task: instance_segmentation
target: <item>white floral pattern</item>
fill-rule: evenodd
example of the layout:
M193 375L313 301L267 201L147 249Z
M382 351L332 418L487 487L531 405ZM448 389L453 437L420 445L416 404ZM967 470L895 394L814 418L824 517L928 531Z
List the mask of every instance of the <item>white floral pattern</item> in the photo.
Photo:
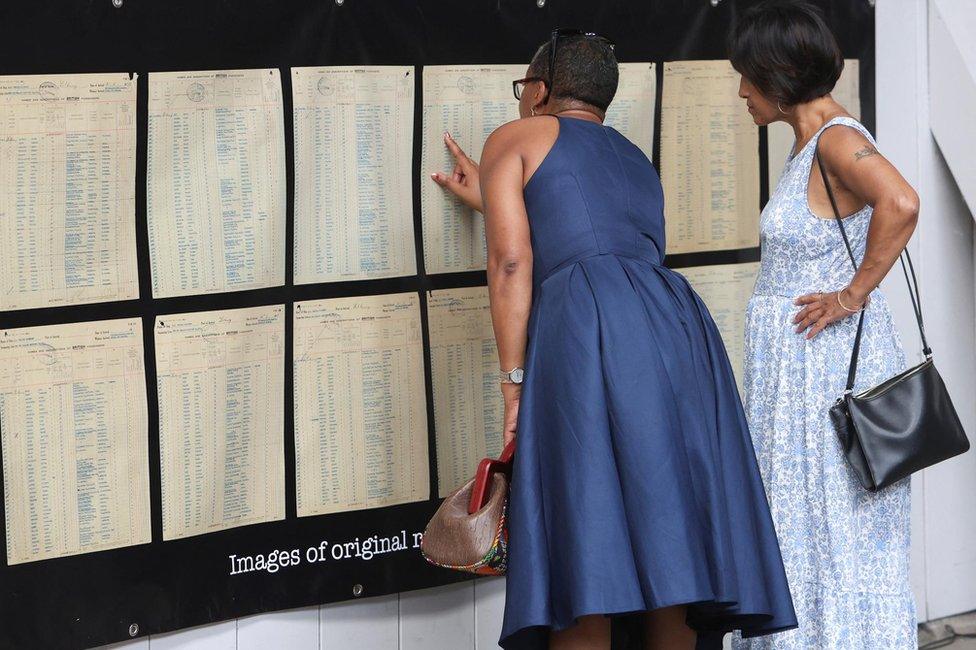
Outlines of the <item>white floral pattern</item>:
M759 275L747 312L744 382L746 411L799 622L798 629L755 639L732 638L734 649L816 650L905 650L917 648L915 604L909 581L910 485L908 478L873 495L862 488L847 464L827 413L831 404L843 392L857 320L856 314L830 325L811 341L794 332L793 316L800 310L792 301L801 294L842 289L853 275L852 267L835 220L818 218L807 203L808 179L820 130L795 157L788 160L781 180L760 217L762 255ZM855 391L870 387L906 368L906 360L884 296L876 290L867 309ZM872 210L868 207L846 218L845 227L857 260L862 259ZM873 142L867 130L853 118L840 117L824 125L843 124L857 129Z

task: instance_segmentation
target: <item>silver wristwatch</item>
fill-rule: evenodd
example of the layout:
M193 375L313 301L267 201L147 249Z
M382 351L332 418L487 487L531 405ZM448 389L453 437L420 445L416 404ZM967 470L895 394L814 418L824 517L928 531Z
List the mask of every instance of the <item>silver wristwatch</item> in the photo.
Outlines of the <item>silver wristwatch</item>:
M501 379L502 383L522 384L524 377L524 369L520 367L516 367L509 371L501 370Z

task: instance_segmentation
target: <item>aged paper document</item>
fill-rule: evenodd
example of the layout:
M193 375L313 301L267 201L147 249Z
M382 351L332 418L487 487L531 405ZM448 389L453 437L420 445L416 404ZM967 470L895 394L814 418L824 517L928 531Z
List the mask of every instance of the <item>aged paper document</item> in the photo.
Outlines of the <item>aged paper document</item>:
M284 383L284 305L269 306L156 316L155 329L163 517L163 536L166 541L245 525L285 518L283 421Z
M476 287L433 291L428 294L428 311L429 317L439 496L444 497L472 477L479 461L486 456L497 457L502 448L504 403L499 386L499 364L491 320L487 287Z
M135 228L136 79L127 73L0 76L0 283L0 311L130 299L138 297Z
M298 516L304 516L385 506L427 499L429 495L428 435L419 297L414 292L299 302L294 305L294 403Z
M605 117L604 124L613 127L641 149L650 161L653 156L653 148L656 90L655 63L618 63L619 78L617 91Z
M285 282L285 153L281 87L278 69L183 72L159 72L149 73L147 207L153 298L239 290L280 285Z
M141 318L131 318L0 330L0 428L2 443L8 565L151 542L147 404Z
M665 202L667 254L758 247L759 189L758 131L737 92L740 77L727 60L666 62L664 68L661 139L661 168Z
M775 189L794 144L794 134L792 128L784 122L774 122L768 126L768 136L767 140L769 189L771 195ZM838 102L856 119L860 120L859 59L845 59L844 69L831 95Z
M675 269L687 278L689 282L705 303L722 336L736 379L741 395L742 389L744 341L745 337L745 310L754 288L760 263L741 263L681 268Z
M416 270L413 221L412 166L415 74L413 66L373 66L369 67L305 67L292 69L295 159L295 193L294 280L296 284L414 275Z
M452 172L455 163L443 140L443 134L447 130L474 162L480 160L483 144L493 130L504 123L518 118L518 104L513 95L511 82L524 76L526 65L487 65L483 66L430 66L423 69L423 122L421 198L425 267L428 274L486 269L486 250L483 216L467 208L428 177L433 171Z

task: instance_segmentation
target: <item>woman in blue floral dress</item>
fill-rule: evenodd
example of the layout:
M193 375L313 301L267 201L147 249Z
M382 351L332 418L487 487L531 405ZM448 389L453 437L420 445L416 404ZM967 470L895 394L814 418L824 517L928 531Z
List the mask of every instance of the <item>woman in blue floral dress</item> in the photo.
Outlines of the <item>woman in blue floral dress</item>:
M909 577L910 485L907 479L877 493L864 491L847 464L828 416L829 405L843 393L859 309L866 309L855 391L866 389L906 368L906 360L885 299L877 288L912 234L918 214L918 196L892 165L877 151L872 135L829 95L844 65L839 49L817 9L803 2L766 2L748 11L737 24L730 43L732 65L742 74L740 93L757 125L783 120L793 126L796 141L782 177L761 215L761 269L746 314L745 408L785 565L799 624L797 629L757 639L734 638L734 647L754 649L906 650L916 648L916 613ZM854 273L815 158L818 148L860 269Z

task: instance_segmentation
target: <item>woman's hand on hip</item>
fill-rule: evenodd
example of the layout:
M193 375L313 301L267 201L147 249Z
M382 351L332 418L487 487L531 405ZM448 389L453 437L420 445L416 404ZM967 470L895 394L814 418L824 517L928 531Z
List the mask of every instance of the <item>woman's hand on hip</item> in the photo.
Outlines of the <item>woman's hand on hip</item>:
M515 438L520 398L521 394L521 385L502 383L502 391L504 398L504 405L503 446L507 445Z
M483 208L480 184L479 167L477 163L470 159L453 139L448 132L444 132L444 141L455 160L455 167L450 175L440 172L432 172L431 177L437 184L451 192L465 205L483 214Z
M795 300L794 304L804 306L794 318L793 323L798 324L795 330L796 334L806 332L806 340L812 339L828 325L856 313L844 308L841 303L852 309L857 309L870 303L870 297L859 298L852 295L848 287L836 292L818 292L801 296Z

